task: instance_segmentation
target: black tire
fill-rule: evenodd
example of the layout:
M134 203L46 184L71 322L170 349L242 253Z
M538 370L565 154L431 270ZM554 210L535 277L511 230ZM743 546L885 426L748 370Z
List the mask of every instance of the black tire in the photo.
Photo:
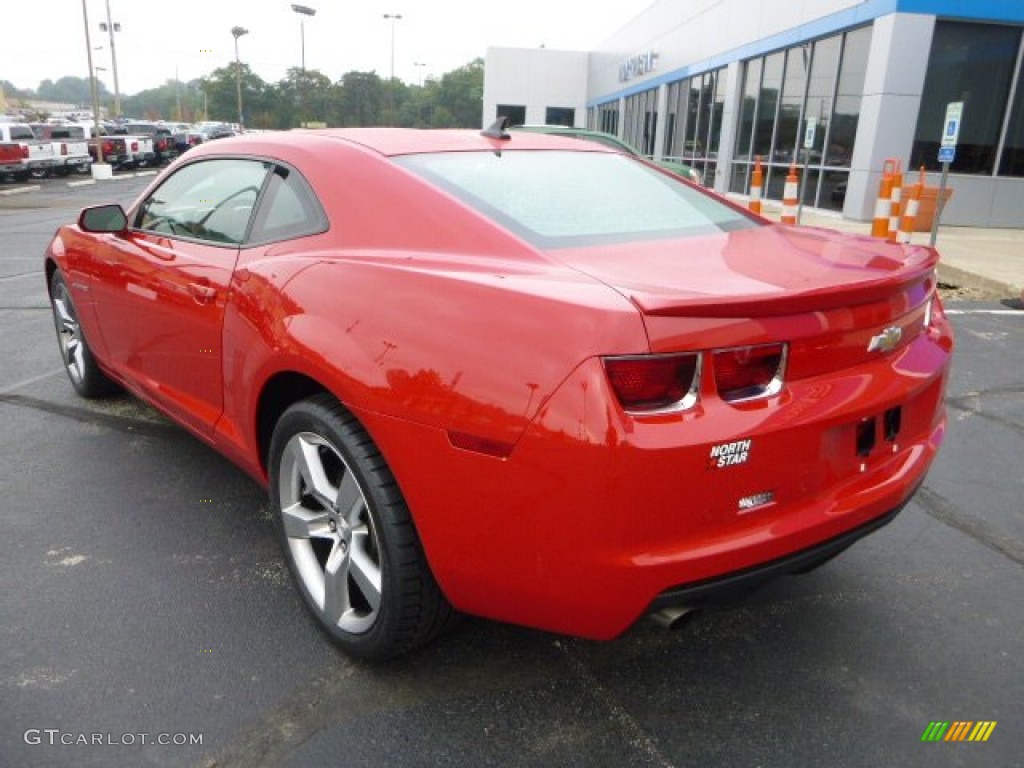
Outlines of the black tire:
M293 404L275 425L269 452L270 500L276 515L285 557L300 595L321 630L349 656L371 660L386 659L422 646L450 627L457 619L431 573L409 511L396 482L375 444L358 421L331 396L321 395Z
M62 360L71 383L77 394L82 397L91 399L107 396L118 391L119 387L103 373L97 364L82 330L71 296L64 278L59 270L55 270L50 280L49 293Z

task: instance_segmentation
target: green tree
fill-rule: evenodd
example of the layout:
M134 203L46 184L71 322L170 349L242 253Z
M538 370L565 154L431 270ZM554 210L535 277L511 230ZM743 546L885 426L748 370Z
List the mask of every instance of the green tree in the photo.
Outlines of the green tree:
M329 78L317 70L308 69L304 71L300 68L294 67L289 69L286 78L278 82L275 88L277 99L275 111L275 127L282 128L296 127L309 122L320 123L328 123L333 110L332 103L335 93Z
M234 123L238 121L238 99L236 83L236 64L232 63L228 66L216 69L201 81L201 88L205 102L206 119ZM253 72L246 63L241 63L238 71L240 76L244 118L247 127L279 127L274 124L277 106L274 89Z
M0 80L0 88L7 99L29 99L34 98L35 94L31 89L19 89L14 84L7 80Z
M353 72L346 73L334 87L334 110L331 116L333 125L344 127L359 126L371 126L380 124L383 99L382 81L375 72Z
M478 57L472 62L442 76L435 101L436 111L431 123L435 127L472 128L480 127L482 112L484 60ZM439 125L438 120L441 115L441 108L451 117L451 125Z
M36 91L36 97L42 100L79 105L90 105L92 100L89 78L65 76L54 82L48 79L42 81ZM98 80L98 88L101 101L105 103L110 99L110 94L102 80Z
M173 80L168 80L158 88L149 89L130 96L125 96L122 100L122 107L124 114L131 117L152 120L182 121L196 119L192 107L197 102L198 80L188 84Z

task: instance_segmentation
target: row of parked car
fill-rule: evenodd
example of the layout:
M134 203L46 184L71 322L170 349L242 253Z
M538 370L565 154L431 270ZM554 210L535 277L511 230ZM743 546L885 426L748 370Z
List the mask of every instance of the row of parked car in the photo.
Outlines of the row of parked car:
M0 180L12 179L17 181L54 176L67 176L73 173L89 174L92 163L102 161L110 164L117 170L161 166L192 147L207 141L236 134L231 126L220 123L205 123L195 124L120 120L101 124L98 138L92 123L52 122L40 123L0 122Z

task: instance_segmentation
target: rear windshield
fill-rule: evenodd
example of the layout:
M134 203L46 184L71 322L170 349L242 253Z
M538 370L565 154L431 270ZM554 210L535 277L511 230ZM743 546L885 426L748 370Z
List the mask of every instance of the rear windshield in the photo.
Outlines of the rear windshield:
M412 155L396 158L396 162L438 186L538 247L552 248L709 234L759 226L752 219L681 181L623 155L598 152L562 151L504 151L500 152L460 152Z
M10 125L10 134L11 140L35 140L35 135L30 127L22 125Z

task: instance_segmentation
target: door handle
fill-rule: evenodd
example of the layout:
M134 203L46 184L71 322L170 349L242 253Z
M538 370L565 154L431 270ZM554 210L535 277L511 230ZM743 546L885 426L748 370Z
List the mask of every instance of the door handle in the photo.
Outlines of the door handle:
M200 305L204 305L216 298L217 290L210 285L198 282L189 282L189 289L195 301Z

